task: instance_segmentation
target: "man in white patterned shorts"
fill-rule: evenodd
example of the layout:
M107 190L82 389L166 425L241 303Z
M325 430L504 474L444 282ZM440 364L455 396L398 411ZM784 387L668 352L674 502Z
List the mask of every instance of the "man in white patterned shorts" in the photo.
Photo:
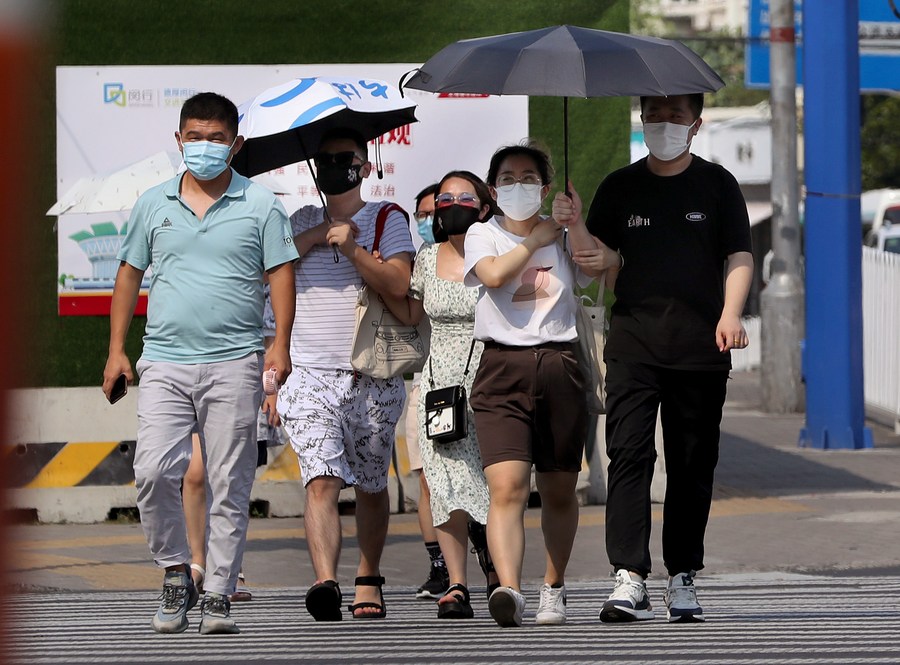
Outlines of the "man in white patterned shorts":
M340 621L342 596L336 576L341 547L341 527L337 500L343 487L354 486L356 493L356 517L360 558L356 580L356 595L351 610L353 618L380 618L385 616L380 561L386 537L389 515L387 484L392 448L405 394L403 378L377 379L355 372L350 363L358 289L365 283L379 293L401 298L407 293L414 250L406 218L399 210L388 213L377 259L367 250L373 246L377 213L386 202L365 202L361 197L361 184L371 171L365 140L353 131L333 130L325 135L314 158L319 189L325 194L330 224L319 206L306 206L291 215L292 230L301 259L295 267L298 316L292 331L291 354L295 370L279 393L277 408L298 457L306 489L305 527L308 547L316 578L306 595L306 608L317 621ZM341 254L335 260L334 246Z

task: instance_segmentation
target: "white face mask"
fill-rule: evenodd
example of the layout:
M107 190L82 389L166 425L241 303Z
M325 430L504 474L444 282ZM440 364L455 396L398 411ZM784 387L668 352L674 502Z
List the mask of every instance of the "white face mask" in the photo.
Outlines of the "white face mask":
M668 161L675 159L688 150L691 139L690 132L695 124L688 125L688 126L666 122L659 122L655 123L644 123L644 140L651 154L659 160Z
M497 196L496 198L498 207L502 210L505 216L513 220L522 221L529 219L540 209L542 201L541 194L542 184L530 184L514 183L516 184L496 187Z

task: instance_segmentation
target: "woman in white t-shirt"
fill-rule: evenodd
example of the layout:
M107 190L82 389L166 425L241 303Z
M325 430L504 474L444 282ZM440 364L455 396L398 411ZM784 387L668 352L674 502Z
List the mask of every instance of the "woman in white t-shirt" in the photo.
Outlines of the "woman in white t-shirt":
M531 144L503 147L491 159L487 182L503 214L470 229L465 239L465 285L480 287L475 316L475 338L484 342L484 350L472 390L471 403L489 491L488 543L501 586L490 596L489 611L500 626L521 626L525 600L521 592L521 575L524 552L524 513L530 493L532 464L542 503L542 526L546 546L547 564L536 620L538 624L564 624L566 617L564 577L579 520L575 488L581 465L588 420L584 380L576 358L576 301L573 290L576 280L584 286L592 280L578 271L561 244L562 228L554 220L540 216L541 203L548 194L553 173L548 154Z

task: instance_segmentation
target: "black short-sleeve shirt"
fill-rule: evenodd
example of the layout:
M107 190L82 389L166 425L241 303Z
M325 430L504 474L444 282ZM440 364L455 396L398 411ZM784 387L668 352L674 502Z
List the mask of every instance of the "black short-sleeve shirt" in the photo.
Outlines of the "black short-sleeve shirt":
M736 252L751 251L749 220L744 198L734 177L724 168L693 155L691 163L684 172L673 176L655 176L647 167L646 158L610 174L599 186L588 213L587 228L606 245L621 252L626 264L617 277L610 330L605 349L606 358L684 369L704 370L730 368L730 354L718 351L714 334L724 306L724 270L727 257Z

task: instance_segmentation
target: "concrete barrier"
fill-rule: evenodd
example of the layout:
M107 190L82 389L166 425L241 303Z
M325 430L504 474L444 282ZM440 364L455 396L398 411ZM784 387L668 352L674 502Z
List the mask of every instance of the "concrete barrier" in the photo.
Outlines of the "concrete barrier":
M108 519L112 512L136 508L133 464L137 425L136 406L139 387L131 388L127 396L115 405L109 405L98 388L70 388L22 389L8 392L10 415L6 439L0 447L0 460L15 467L7 502L7 509L33 512L39 522L95 523ZM304 509L304 493L297 459L290 445L269 448L268 464L259 468L250 501L267 503L267 514L273 517L302 516ZM601 416L594 426L593 454L587 458L577 486L581 503L604 503L606 496L605 418ZM397 432L397 473L391 468L389 484L391 507L394 512L416 510L420 484L410 472L403 425ZM665 470L660 453L652 495L653 501L662 501L665 485ZM353 489L341 492L340 501L348 504L354 501ZM657 448L661 453L661 436L657 425Z
M33 512L39 522L95 523L108 519L112 512L136 508L133 465L137 426L136 406L139 387L132 387L124 399L110 406L98 388L22 389L8 392L10 418L7 429L7 438L0 447L0 461L14 467L6 509ZM269 448L269 463L258 470L250 501L266 502L269 516L287 517L303 515L304 493L297 459L290 445ZM392 510L414 510L418 499L418 482L410 475L404 437L398 433L397 445L400 477L391 469L389 488ZM354 502L353 489L341 492L340 502Z

